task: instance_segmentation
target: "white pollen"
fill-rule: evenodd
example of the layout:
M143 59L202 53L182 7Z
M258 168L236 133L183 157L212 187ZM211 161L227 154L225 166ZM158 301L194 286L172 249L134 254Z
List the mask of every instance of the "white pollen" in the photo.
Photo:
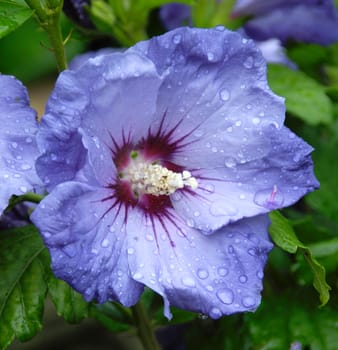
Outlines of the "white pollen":
M188 186L195 190L198 186L197 179L192 176L190 172L185 170L181 173L177 173L166 168L158 164L148 163L138 158L132 159L130 164L123 172L123 179L129 181L134 192L138 194L151 194L156 196L173 194L177 189L181 189L185 186Z

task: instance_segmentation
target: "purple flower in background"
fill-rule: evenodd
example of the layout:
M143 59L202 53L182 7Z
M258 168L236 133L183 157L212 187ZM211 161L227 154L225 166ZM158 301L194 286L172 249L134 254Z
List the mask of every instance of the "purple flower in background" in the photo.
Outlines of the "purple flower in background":
M312 148L284 126L284 100L273 94L267 85L265 61L253 42L219 26L215 29L198 29L180 28L136 45L124 52L92 58L74 70L62 72L48 103L37 138L43 154L37 161L37 171L51 192L39 205L30 217L39 229L50 251L54 273L69 283L89 300L96 299L100 302L115 300L127 306L135 304L146 286L163 296L166 316L170 317L169 305L202 313L214 318L240 311L253 311L259 306L264 266L272 245L268 237L268 212L294 203L301 197L319 185L314 177L311 156Z
M95 27L91 20L89 15L86 10L86 6L90 7L91 3L91 0L64 0L63 7L63 12L72 20L77 24L85 28L92 29L96 28Z
M0 195L0 215L7 206L11 195L21 195L41 185L41 182L36 174L34 164L38 154L35 136L37 129L36 113L29 105L29 101L26 88L17 80L13 76L0 75L0 118L1 122L0 137L0 151L1 155L0 166L0 182L1 186Z
M170 30L174 29L186 24L192 25L191 11L191 7L187 5L176 3L171 3L161 7L160 12L160 17L165 27ZM268 63L272 63L281 64L288 66L293 69L297 67L293 62L289 60L285 53L285 51L283 47L278 39L270 39L265 41L257 41L256 43L258 47L261 51L265 59ZM238 30L242 35L250 37L242 27Z
M246 23L245 28L248 35L253 39L261 41L273 38L277 38L284 42L289 39L326 45L332 44L338 40L338 13L332 0L238 0L233 11L234 16L250 15L254 17Z
M179 3L170 3L165 5L161 6L159 14L162 21L165 27L170 30L183 26L192 25L191 10L191 6Z

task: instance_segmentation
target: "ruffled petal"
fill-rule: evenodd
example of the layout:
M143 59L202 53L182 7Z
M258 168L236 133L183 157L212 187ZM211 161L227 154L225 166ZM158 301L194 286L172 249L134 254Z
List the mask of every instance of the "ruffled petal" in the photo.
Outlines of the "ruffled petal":
M31 220L39 229L50 252L52 260L52 269L57 277L66 281L75 289L84 295L86 300L96 299L100 303L110 300L118 301L127 306L135 304L143 290L143 286L131 278L128 266L126 233L123 228L123 216L120 217L119 207L112 206L112 202L106 199L111 195L110 190L90 187L83 184L72 182L68 182L59 185L40 203L31 216Z
M165 303L165 315L171 319L169 305L201 313L215 319L225 315L243 311L254 311L260 303L260 292L262 288L263 269L267 259L267 255L272 247L267 234L268 218L263 216L241 221L236 224L226 226L209 237L204 236L199 232L191 229L173 212L168 212L168 217L172 218L173 222L165 218L153 221L154 236L148 222L148 230L143 234L135 235L135 231L138 227L147 226L145 218L141 216L133 222L128 221L126 229L128 234L128 259L132 275L134 279L144 284L162 296Z
M43 117L39 134L39 145L44 153L38 161L37 168L41 177L49 184L49 190L62 181L87 179L87 182L95 184L94 176L101 184L106 184L108 179L116 172L112 162L112 155L111 148L116 143L120 145L127 139L135 144L146 135L151 124L156 105L157 91L161 80L156 71L152 62L147 58L135 53L128 54L114 53L116 54L99 55L80 64L77 70L63 72L59 77L54 91L48 103L46 115ZM105 165L106 172L102 172L101 168L97 167L98 163L112 164L111 168ZM53 172L54 167L60 170Z
M36 173L34 165L36 159L38 155L38 149L36 143L35 136L37 129L36 112L30 107L26 88L17 80L13 76L0 75L0 118L1 122L0 137L0 151L1 155L0 162L0 185L1 189L0 196L0 215L6 207L9 199L13 194L20 195L33 189L41 186L41 182Z
M247 160L257 158L257 148L265 152L264 145L265 141L259 134L263 125L270 124L281 126L285 116L285 110L283 99L273 94L267 85L266 76L266 65L261 53L252 40L247 39L236 33L228 31L221 27L217 29L196 29L180 28L147 42L142 42L129 50L140 50L155 62L157 68L165 77L160 89L156 118L163 116L163 129L175 131L171 141L177 145L177 151L172 156L172 161L189 169L223 166L225 157L230 156L240 160L244 152ZM192 149L201 151L208 156L195 158L195 153L191 153Z
M236 221L244 217L249 217L292 205L308 192L318 188L319 184L313 173L313 163L310 155L313 149L305 142L284 126L280 131L272 126L265 129L266 146L269 150L268 154L252 161L238 162L232 157L223 157L224 163L222 167L197 169L193 174L197 179L199 184L196 191L177 191L171 196L172 204L179 215L184 218L189 226L210 233L224 225L230 222ZM195 156L209 158L198 149Z

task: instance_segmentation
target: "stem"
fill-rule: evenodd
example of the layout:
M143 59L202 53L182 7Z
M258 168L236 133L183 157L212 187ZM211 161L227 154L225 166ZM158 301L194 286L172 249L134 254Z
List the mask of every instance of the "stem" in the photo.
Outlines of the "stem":
M60 25L60 13L56 13L50 17L47 25L43 26L47 33L52 46L54 55L57 63L57 67L60 72L67 69L67 63L62 35Z
M64 44L61 31L60 20L60 16L62 11L63 1L61 0L49 0L42 4L39 0L25 0L28 5L31 9L35 11L36 18L41 27L45 30L49 38L52 48L52 50L56 59L57 67L60 72L67 68L67 62L65 52Z
M149 319L144 308L142 303L138 302L137 304L131 307L132 312L134 320L134 323L137 329L139 337L142 343L145 350L160 350L160 347L156 339Z

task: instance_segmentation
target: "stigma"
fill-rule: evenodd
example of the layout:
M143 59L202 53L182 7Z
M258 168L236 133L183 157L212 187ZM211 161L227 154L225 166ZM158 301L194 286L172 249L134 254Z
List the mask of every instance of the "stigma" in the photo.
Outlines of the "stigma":
M143 194L150 194L155 196L168 195L173 194L176 190L181 189L187 186L195 190L198 186L197 180L193 177L189 171L185 170L180 173L170 170L156 162L152 162L150 163L144 160L134 151L131 154L130 164L120 173L120 178L130 183L132 190L137 197Z

